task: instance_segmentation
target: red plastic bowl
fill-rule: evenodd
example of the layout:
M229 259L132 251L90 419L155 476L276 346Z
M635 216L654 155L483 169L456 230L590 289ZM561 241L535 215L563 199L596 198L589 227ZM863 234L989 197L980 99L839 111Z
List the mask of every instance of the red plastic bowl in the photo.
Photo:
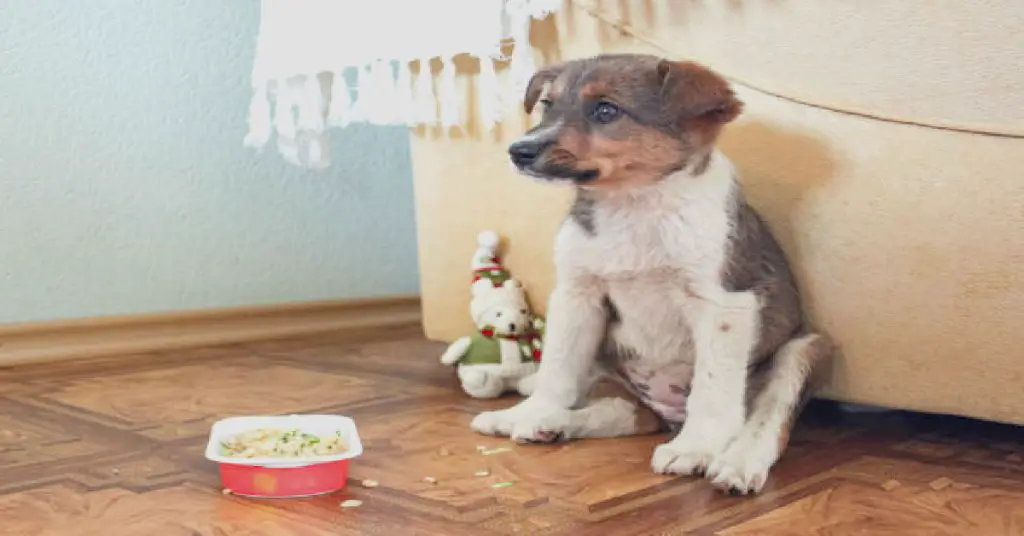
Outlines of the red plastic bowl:
M279 468L221 463L219 467L222 485L234 494L265 498L289 498L311 496L330 493L343 489L347 483L350 459L298 467Z
M292 498L326 494L343 489L347 482L350 461L362 454L362 445L353 420L347 417L332 415L291 415L287 416L264 416L236 417L219 421L213 425L206 451L206 458L218 464L223 488L239 495L262 498ZM240 432L259 428L296 429L322 436L341 435L349 447L347 451L329 456L315 456L296 458L256 458L242 459L225 456L220 451L220 444L227 438Z

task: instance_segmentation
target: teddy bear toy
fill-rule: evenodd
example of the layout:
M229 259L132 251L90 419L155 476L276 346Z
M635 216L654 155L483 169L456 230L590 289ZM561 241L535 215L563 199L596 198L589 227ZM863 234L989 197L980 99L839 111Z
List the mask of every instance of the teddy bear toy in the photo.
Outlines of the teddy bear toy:
M441 362L447 365L455 365L463 391L475 398L495 398L509 391L516 391L525 396L531 394L542 350L543 319L531 313L524 287L505 270L496 252L499 240L495 233L486 230L478 238L479 246L472 261L473 279L471 290L470 312L477 331L453 342L441 356Z

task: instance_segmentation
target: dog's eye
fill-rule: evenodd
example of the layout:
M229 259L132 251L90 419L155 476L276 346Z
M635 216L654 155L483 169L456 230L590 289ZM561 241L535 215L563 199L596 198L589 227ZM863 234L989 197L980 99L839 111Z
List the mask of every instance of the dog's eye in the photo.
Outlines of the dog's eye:
M600 101L592 108L590 115L593 120L599 123L605 124L610 123L618 119L621 114L621 109L616 105L606 101Z
M551 107L553 103L551 99L544 97L546 98L542 98L538 101L545 109Z
M501 312L497 312L496 315L497 318L499 318L503 315L502 314Z

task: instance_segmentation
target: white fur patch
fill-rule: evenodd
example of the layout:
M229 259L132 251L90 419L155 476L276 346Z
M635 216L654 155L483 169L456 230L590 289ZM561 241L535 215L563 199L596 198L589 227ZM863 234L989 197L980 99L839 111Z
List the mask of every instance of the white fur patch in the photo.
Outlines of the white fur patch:
M549 303L544 345L544 356L540 363L534 396L560 408L569 409L582 400L590 385L595 355L603 337L606 320L602 303L603 295L601 287L592 279L578 279L559 283L552 292Z

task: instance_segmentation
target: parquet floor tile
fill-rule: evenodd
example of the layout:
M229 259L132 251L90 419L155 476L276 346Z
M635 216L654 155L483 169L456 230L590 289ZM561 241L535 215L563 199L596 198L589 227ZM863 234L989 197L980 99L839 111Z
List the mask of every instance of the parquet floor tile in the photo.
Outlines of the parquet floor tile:
M813 403L761 496L735 499L715 493L700 479L662 477L649 472L648 457L662 436L576 442L552 446L522 446L473 434L467 424L477 411L509 405L513 400L483 401L469 399L458 390L452 371L436 362L443 347L405 330L398 332L370 332L358 338L330 336L16 368L0 369L0 536L108 536L489 535L673 535L677 534L766 535L952 535L993 536L1024 535L1024 433L1017 428L961 419L899 413L845 414L829 403ZM215 466L202 458L210 423L229 415L335 412L356 418L366 453L354 462L349 488L334 495L298 500L259 501L221 494ZM364 501L360 508L342 510L337 503L352 497ZM358 482L371 477L382 485L363 489Z

